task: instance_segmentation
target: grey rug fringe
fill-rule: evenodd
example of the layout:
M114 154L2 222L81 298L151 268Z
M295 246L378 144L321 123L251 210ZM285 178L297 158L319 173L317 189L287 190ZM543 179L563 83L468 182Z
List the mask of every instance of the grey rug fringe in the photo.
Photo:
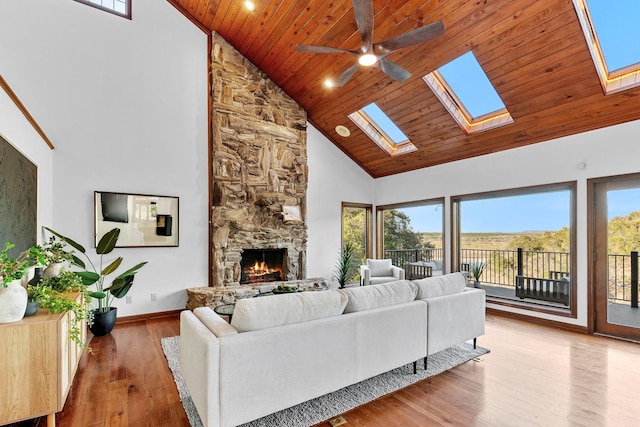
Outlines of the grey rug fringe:
M489 352L486 348L478 347L474 350L472 345L468 343L463 343L429 356L427 371L421 369L422 362L418 363L419 368L417 374L413 375L413 366L409 364L309 401L297 405L242 425L242 427L296 427L311 426L348 411L384 395L405 387L424 379L438 374ZM161 344L170 369L172 371L177 388L191 427L202 427L202 423L184 382L180 372L179 353L180 349L178 336L161 339Z

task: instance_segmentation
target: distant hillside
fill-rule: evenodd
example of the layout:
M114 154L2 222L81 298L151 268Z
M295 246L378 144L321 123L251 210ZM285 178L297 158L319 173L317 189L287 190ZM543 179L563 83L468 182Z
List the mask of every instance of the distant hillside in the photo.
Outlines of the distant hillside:
M519 233L501 233L497 232L489 233L463 233L461 237L461 243L463 248L483 249L494 250L508 250L511 243L515 240L524 236L535 237L545 233L544 231L526 231ZM430 243L437 248L442 248L442 238L441 233L421 232L420 235L423 242Z

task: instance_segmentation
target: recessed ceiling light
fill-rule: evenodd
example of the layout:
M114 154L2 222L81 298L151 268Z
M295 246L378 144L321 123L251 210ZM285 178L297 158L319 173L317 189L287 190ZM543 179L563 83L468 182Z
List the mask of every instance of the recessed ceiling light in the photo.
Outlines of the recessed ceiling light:
M255 3L253 1L249 0L245 0L244 3L245 8L250 11L254 11L256 7Z
M324 80L324 83L325 87L329 88L333 88L335 85L334 81L328 78Z
M342 125L339 125L335 127L336 132L341 136L344 137L349 137L350 135L350 131L347 127Z

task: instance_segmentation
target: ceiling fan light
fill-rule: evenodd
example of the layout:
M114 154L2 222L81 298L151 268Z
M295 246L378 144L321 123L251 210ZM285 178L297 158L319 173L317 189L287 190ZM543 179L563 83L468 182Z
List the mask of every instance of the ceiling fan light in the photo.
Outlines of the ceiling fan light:
M250 11L254 11L256 7L255 2L251 0L245 0L244 3L245 8Z
M374 65L377 61L377 56L373 54L369 53L360 56L358 59L359 64L363 66L370 66Z

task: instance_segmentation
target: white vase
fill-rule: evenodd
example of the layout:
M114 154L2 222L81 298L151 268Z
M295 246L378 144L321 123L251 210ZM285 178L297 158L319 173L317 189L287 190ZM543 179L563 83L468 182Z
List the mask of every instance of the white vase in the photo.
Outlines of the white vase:
M47 266L44 271L44 277L50 277L57 276L65 264L64 262L60 262L58 263L52 263Z
M6 288L0 284L0 323L9 323L21 320L24 316L26 309L28 297L26 289L21 285L22 279L17 279L8 283Z

